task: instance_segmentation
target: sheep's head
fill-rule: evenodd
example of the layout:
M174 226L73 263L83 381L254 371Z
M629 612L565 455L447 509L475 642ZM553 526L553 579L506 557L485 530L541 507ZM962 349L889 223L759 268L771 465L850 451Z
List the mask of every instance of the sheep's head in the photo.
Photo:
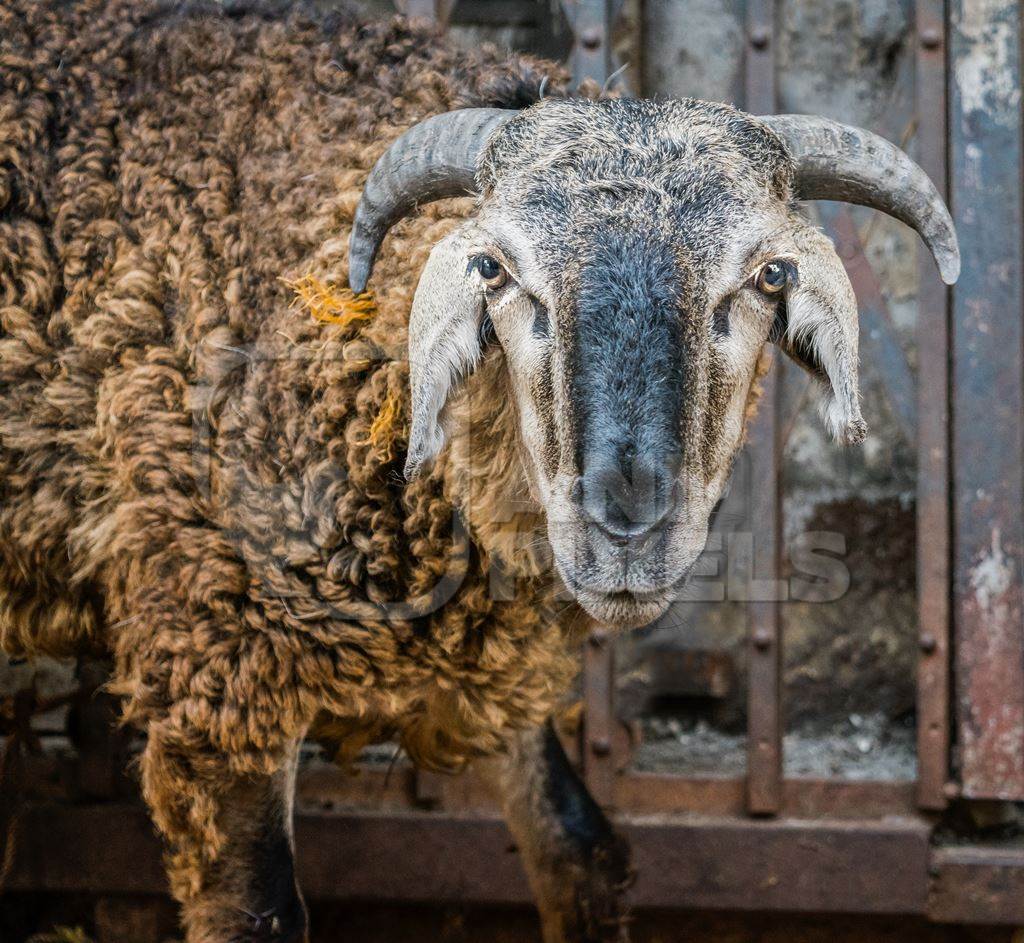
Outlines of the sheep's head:
M859 407L856 303L848 278L830 241L804 221L793 208L798 199L835 199L875 206L913 225L929 245L947 282L955 280L960 263L952 221L929 179L903 152L870 133L809 117L754 118L724 106L700 102L588 101L554 99L518 113L479 108L438 116L412 128L380 159L367 184L353 230L349 281L361 291L386 228L420 202L474 189L481 196L478 213L433 249L416 292L409 331L413 416L406 471L412 477L442 449L444 404L490 343L500 344L516 401L523 458L534 494L546 513L548 536L560 574L583 607L601 621L635 625L662 613L704 546L710 518L742 439L745 408L762 346L772 340L821 380L825 393L823 416L837 439L856 443L865 433Z

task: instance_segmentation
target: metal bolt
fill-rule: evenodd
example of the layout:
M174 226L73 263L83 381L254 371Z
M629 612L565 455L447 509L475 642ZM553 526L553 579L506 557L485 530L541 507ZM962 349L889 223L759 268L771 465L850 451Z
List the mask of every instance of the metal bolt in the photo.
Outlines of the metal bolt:
M936 49L942 44L942 38L940 32L933 26L922 31L920 38L923 47L927 49Z
M771 647L772 641L772 636L767 630L760 628L755 631L753 635L753 643L756 649L760 651L766 651Z
M768 28L764 26L757 26L751 32L749 38L750 43L755 49L762 50L768 47L771 39L771 34Z
M596 738L591 741L591 749L594 755L600 757L605 757L611 754L611 742L606 738L600 738Z
M596 28L589 28L582 33L580 37L581 44L585 49L593 51L599 48L602 42L602 36L601 31Z
M930 654L934 653L937 647L937 641L934 635L930 633L923 633L919 640L919 646L921 651L926 654Z
M591 634L589 638L590 645L594 648L598 649L604 646L608 642L609 636L607 631L603 629L596 629Z

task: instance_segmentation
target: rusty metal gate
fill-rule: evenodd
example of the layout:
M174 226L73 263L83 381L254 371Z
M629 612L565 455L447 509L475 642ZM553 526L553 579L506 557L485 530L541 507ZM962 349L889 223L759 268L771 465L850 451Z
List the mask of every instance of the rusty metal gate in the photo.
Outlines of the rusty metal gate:
M785 769L784 607L770 597L746 602L746 764L741 774L639 770L629 757L638 736L616 708L616 645L599 633L585 645L578 758L593 794L615 813L633 842L639 875L633 898L638 907L918 915L945 922L1024 924L1024 846L1011 822L1024 798L1024 344L1021 60L1022 14L1016 0L918 0L909 3L911 52L901 108L910 115L903 141L949 199L963 248L963 276L953 291L946 289L923 251L917 273L914 368L901 350L886 292L871 263L864 229L851 209L826 203L818 218L842 251L862 308L862 346L876 361L894 423L909 431L916 468L916 775L885 778L791 775ZM368 759L354 779L324 763L309 763L300 776L298 834L301 881L312 899L526 903L530 896L503 827L472 774L452 779ZM98 735L74 760L31 756L21 776L42 797L74 795L79 801L29 805L22 827L22 846L8 881L9 889L153 894L164 890L156 843L142 809L128 802L113 770L121 759L116 741ZM761 410L748 444L749 524L754 535L752 569L762 581L779 577L785 569L784 458L794 424L778 368L767 376ZM623 72L617 55L623 0L560 0L574 77L646 93L643 67ZM779 26L792 4L735 0L741 61L734 95L754 114L779 108ZM626 9L639 57L652 54L648 5L680 18L707 4L633 0ZM404 0L406 13L447 23L455 0ZM980 807L1002 825L993 835L961 823ZM498 2L487 14L494 23L533 3ZM332 850L343 842L350 868L332 868Z

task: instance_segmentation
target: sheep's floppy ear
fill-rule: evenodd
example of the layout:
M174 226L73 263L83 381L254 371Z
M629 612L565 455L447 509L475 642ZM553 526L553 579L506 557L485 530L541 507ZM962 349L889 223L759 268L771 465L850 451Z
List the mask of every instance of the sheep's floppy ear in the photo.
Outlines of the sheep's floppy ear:
M469 264L470 242L462 229L439 242L432 251L421 275L412 306L408 332L411 396L411 428L405 470L407 478L412 479L438 454L444 443L441 416L453 386L474 369L481 355L481 323L484 312L484 297L481 286Z
M830 240L821 232L802 222L797 222L792 233L797 256L796 268L778 310L772 338L795 361L825 383L828 390L821 412L834 439L849 444L860 442L867 432L860 412L858 374L858 315L856 299L848 276Z

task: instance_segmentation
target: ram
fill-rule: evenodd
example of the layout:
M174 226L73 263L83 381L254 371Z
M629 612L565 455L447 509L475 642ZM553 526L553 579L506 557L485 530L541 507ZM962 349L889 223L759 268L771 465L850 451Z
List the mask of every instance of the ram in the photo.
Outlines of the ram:
M839 199L875 207L917 228L950 283L960 267L954 230L934 187L902 151L868 133L812 117L755 118L720 104L567 98L558 69L491 50L458 52L400 20L384 25L245 7L105 0L1 0L0 26L0 642L11 654L110 652L125 719L144 730L141 789L168 847L168 870L190 943L304 939L307 918L293 875L290 811L299 742L327 730L347 756L369 741L395 736L417 762L444 770L494 754L506 810L540 904L547 941L622 940L627 853L572 771L546 721L573 678L575 648L594 620L621 629L659 617L698 556L744 432L763 346L773 341L821 380L826 423L846 443L865 435L858 402L856 305L833 246L796 212L799 199Z

